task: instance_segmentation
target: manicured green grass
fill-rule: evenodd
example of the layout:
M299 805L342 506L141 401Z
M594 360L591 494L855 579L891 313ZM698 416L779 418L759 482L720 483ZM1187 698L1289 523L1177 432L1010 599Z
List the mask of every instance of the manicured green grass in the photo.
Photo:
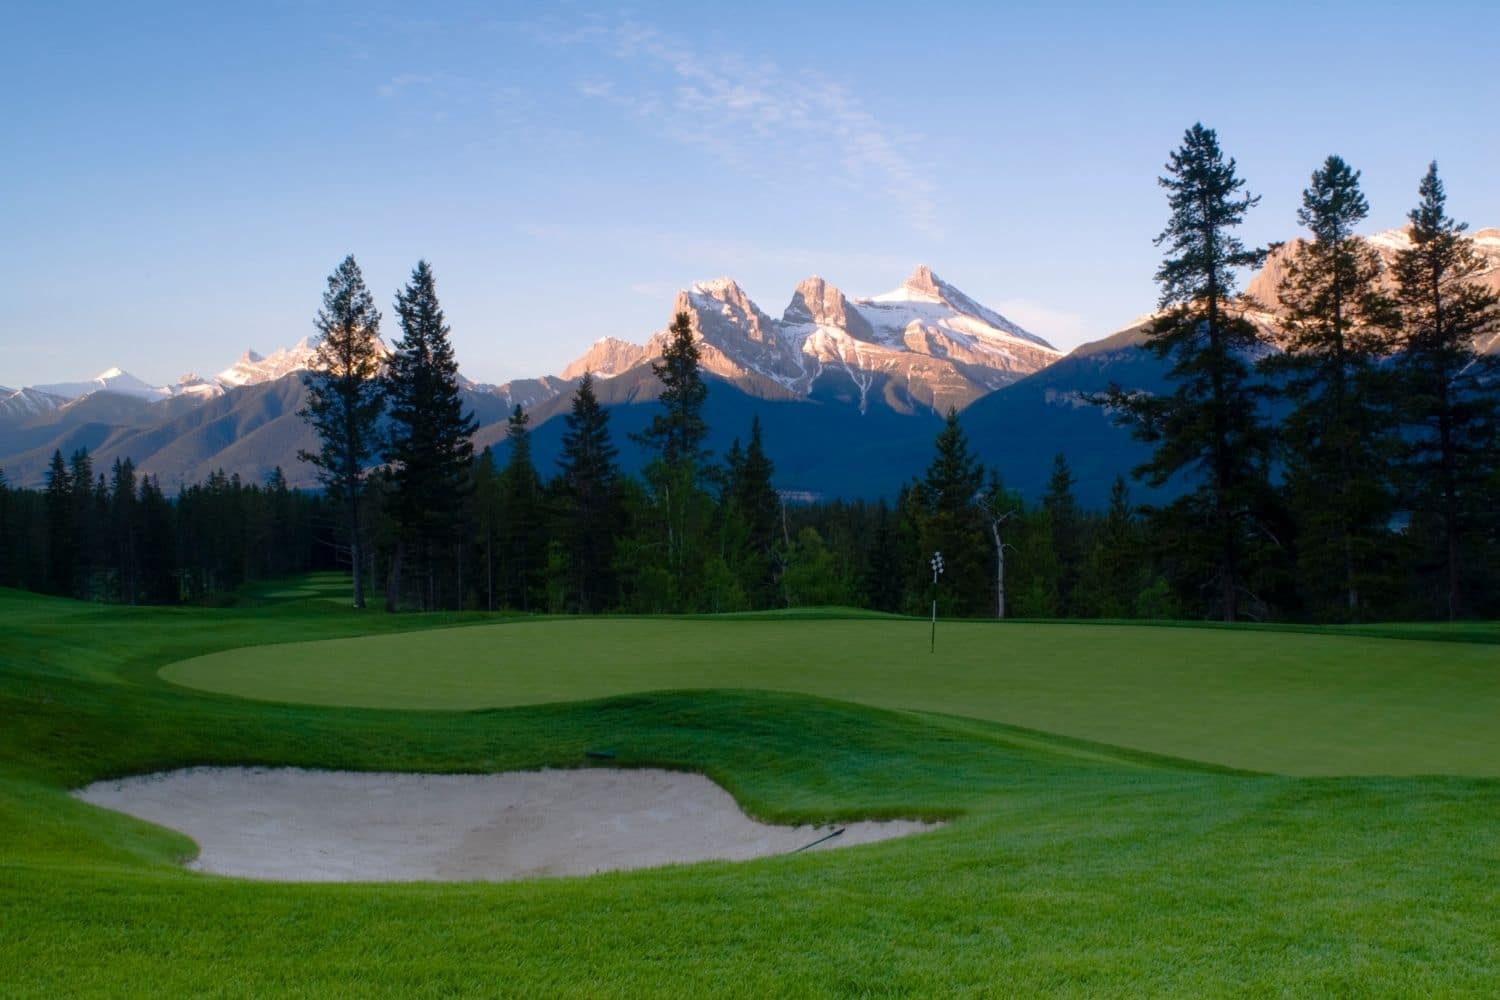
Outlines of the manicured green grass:
M921 621L879 618L856 620L565 619L237 649L170 664L161 673L170 682L249 698L359 707L462 709L548 703L670 688L756 688L851 700L875 706L969 716L1238 768L1301 775L1500 774L1500 645L1381 639L1326 633L1107 625L940 622L937 653L929 653L929 627Z
M0 593L0 987L5 996L322 996L585 995L590 996L1213 995L1489 996L1500 974L1500 781L1452 777L1311 779L1245 774L978 720L752 690L670 691L473 712L388 710L257 702L165 685L155 674L162 665L213 650L388 629L479 622L475 637L505 635L478 618L359 615L318 598L272 597L300 582L265 589L248 609L144 610L101 608ZM292 885L213 878L186 872L175 863L193 849L183 837L69 799L64 789L98 778L205 762L475 772L585 763L584 749L610 745L620 764L686 767L710 773L755 814L780 821L903 815L954 819L939 833L830 853L516 884ZM839 623L694 623L751 633ZM457 630L417 635L443 643ZM1404 651L1426 644L1385 640Z

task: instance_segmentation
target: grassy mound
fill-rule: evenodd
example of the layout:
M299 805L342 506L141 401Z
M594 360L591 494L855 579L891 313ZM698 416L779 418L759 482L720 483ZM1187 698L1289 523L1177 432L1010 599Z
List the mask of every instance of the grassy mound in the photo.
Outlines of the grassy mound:
M937 653L929 654L927 623L882 616L856 619L561 619L236 649L172 663L161 674L171 683L256 699L354 707L465 709L541 704L673 688L755 688L858 701L869 705L975 717L1238 768L1302 775L1500 774L1500 646L1470 642L1400 641L1332 632L1160 627L1118 624L940 622Z

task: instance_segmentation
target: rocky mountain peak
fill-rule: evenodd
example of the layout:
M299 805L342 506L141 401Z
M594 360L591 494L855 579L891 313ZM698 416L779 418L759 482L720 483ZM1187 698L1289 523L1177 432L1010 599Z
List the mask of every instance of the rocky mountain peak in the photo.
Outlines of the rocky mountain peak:
M826 323L840 326L847 311L847 300L838 288L827 283L819 276L813 275L798 284L788 305L784 311L783 321L791 323Z
M598 377L609 377L625 371L650 359L650 353L646 347L613 337L605 337L596 341L587 352L564 369L560 377L566 379L579 378L588 371Z
M1298 237L1277 245L1268 256L1261 269L1254 274L1245 286L1245 294L1261 309L1274 314L1282 312L1285 307L1280 298L1279 289L1287 274L1289 262L1305 240ZM1481 261L1481 268L1474 276L1474 280L1491 291L1500 292L1500 229L1486 228L1473 233L1474 247ZM1380 256L1387 269L1381 283L1386 292L1394 292L1394 278L1390 270L1401 251L1408 249L1412 246L1408 226L1359 237Z
M685 294L704 297L728 304L747 311L753 308L753 304L735 280L727 276L696 283Z
M943 300L946 286L927 264L919 264L903 283L902 287L917 296L937 300Z
M842 291L814 274L799 284L783 314L782 322L791 325L811 325L841 329L861 340L871 340L875 334L868 321L852 306Z

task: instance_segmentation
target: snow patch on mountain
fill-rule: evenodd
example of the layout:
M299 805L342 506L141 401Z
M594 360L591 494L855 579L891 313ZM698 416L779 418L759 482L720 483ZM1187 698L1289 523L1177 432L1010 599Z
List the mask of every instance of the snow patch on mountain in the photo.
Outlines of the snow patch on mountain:
M269 355L262 355L253 350L248 350L230 367L220 372L213 378L226 388L257 384L277 379L296 371L308 369L316 349L315 338L305 337L292 346L275 351Z
M14 390L8 389L0 390L0 416L12 419L21 419L39 415L59 408L69 402L68 397L47 393L32 386Z
M195 373L185 373L169 388L172 396L176 397L187 396L206 400L222 396L226 390L224 385L216 379L207 379Z
M97 392L104 391L151 400L157 400L171 396L170 390L165 387L152 386L118 367L111 367L90 379L80 381L40 385L29 387L43 393L68 399L75 399Z

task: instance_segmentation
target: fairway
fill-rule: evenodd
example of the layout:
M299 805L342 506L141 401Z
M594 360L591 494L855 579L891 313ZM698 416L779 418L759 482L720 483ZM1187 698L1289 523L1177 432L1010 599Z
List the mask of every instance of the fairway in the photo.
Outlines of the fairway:
M736 996L1370 996L1491 995L1500 970L1496 872L1500 865L1500 781L1473 777L1302 777L1224 772L1214 761L1313 771L1312 758L1356 769L1484 771L1492 745L1494 646L1250 630L940 623L938 653L926 653L924 623L880 618L500 620L472 615L380 615L341 608L318 579L261 587L229 609L106 607L0 591L0 991L9 996ZM899 819L947 822L919 836L827 851L518 882L288 883L220 877L184 869L199 847L180 834L78 801L68 792L95 782L209 766L416 775L487 775L605 766L706 775L757 821L788 825ZM162 671L245 685L259 700L164 683ZM451 820L405 801L411 819ZM252 795L243 805L261 823L267 804ZM345 843L331 844L327 857L353 862ZM380 808L357 795L348 809Z
M890 708L959 715L1230 767L1294 775L1500 774L1500 646L1286 631L1113 625L941 622L936 653L929 653L927 624L900 619L782 620L750 618L706 620L630 619L549 620L240 648L169 664L160 675L175 684L253 699L374 708L460 710L553 703L655 690L733 688L803 693Z

